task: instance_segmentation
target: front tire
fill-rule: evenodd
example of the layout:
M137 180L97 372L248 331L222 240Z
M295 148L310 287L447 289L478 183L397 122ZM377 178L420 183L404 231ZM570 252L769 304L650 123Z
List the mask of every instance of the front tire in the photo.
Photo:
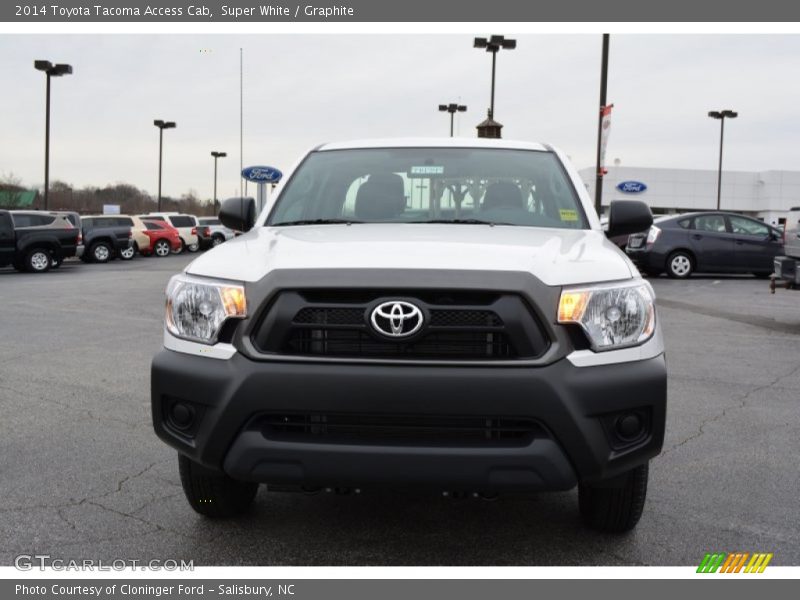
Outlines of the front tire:
M24 264L25 270L32 273L43 273L49 271L52 265L52 259L50 254L44 249L33 249L27 253Z
M669 277L677 279L686 279L691 275L694 269L694 261L691 255L683 251L676 251L669 255L666 262L666 271Z
M127 261L133 259L135 255L136 251L135 246L130 246L119 251L119 256L121 260Z
M579 510L585 525L596 530L609 533L622 533L632 530L639 522L645 502L648 479L649 463L637 467L618 477L596 483L579 485Z
M215 234L212 239L211 248L216 247L222 244L225 240L224 236L216 234Z
M210 518L231 517L241 515L250 507L258 489L258 483L235 481L224 474L213 471L202 466L183 455L179 454L179 468L181 483L189 505L198 513Z

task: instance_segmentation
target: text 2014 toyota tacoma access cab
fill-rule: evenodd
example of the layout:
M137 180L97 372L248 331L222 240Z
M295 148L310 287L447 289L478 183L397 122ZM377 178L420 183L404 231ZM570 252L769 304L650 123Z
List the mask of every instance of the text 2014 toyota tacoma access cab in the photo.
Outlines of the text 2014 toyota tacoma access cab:
M281 183L267 209L257 216L253 200L236 198L224 202L219 219L230 228L249 232L199 257L168 283L164 346L152 364L152 415L157 435L178 451L181 480L190 506L206 516L230 516L246 510L260 485L309 489L425 486L439 491L484 494L578 489L580 513L588 526L607 531L626 531L638 523L645 499L649 460L662 449L666 407L666 374L663 343L651 288L621 251L607 240L579 175L560 152L546 145L495 140L414 139L325 144L310 151ZM611 205L609 235L642 231L653 222L648 207L638 201Z

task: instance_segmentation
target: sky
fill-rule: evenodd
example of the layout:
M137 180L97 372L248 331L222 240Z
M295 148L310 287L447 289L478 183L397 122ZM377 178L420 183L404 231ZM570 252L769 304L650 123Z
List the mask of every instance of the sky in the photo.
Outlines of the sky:
M203 199L213 197L213 150L229 153L219 161L218 197L239 195L240 47L243 53L244 165L271 165L285 171L310 148L326 141L380 137L449 135L449 114L438 112L438 104L458 102L469 108L456 116L456 134L472 138L489 105L491 55L472 47L472 35L454 33L409 35L324 34L167 35L141 34L90 35L0 34L0 178L13 174L27 187L41 187L44 177L45 76L32 68L35 58L72 64L74 75L52 79L50 178L81 187L127 182L156 195L158 179L158 132L153 119L174 120L178 128L164 131L163 194L177 197L192 190ZM732 35L614 34L611 39L608 99L614 106L606 161L624 166L717 169L720 123L707 117L708 110L735 109L740 117L725 124L724 170L800 170L800 35ZM518 40L517 49L498 54L495 113L506 138L550 143L564 150L579 169L595 164L601 40L600 34L550 35L501 32ZM479 37L498 32L475 31Z

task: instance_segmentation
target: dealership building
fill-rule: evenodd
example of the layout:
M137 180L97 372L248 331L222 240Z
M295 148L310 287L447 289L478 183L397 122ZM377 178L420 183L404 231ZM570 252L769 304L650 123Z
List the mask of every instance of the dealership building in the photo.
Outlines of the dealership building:
M636 199L646 202L656 214L667 214L716 209L718 172L714 170L699 170L612 166L603 179L603 211L612 200ZM790 208L800 206L800 171L731 171L723 170L722 178L721 209L746 214L776 226L784 225ZM595 168L580 169L580 175L593 199L595 187Z

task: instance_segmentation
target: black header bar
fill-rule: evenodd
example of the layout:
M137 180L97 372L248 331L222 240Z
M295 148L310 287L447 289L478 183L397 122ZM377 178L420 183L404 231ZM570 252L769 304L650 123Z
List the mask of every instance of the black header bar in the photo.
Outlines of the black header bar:
M558 2L538 0L342 0L320 0L260 2L256 0L169 0L161 3L132 0L53 0L30 1L13 0L0 3L0 22L198 22L435 22L439 23L462 22L488 23L499 22L719 22L743 23L750 22L776 22L783 23L800 21L800 3L783 0L761 0L757 2L738 0L670 0L666 2L635 0L569 0Z

